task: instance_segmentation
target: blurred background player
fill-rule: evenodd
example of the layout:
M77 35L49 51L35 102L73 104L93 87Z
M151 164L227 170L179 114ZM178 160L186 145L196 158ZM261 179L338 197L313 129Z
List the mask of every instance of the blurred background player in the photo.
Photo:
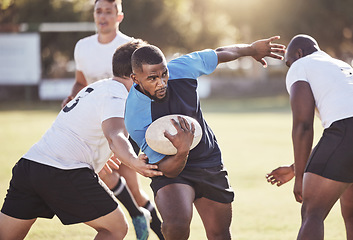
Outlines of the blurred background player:
M80 90L89 84L101 79L112 77L112 57L117 47L133 39L125 35L119 31L119 25L122 21L124 17L122 10L122 0L96 0L94 7L94 19L97 30L97 34L82 39L77 42L74 53L76 66L76 80L73 86L71 94L62 103L63 108L69 101L73 99ZM118 171L111 171L106 168L99 174L108 186L127 209L132 219L137 236L143 235L147 228L141 223L140 218L145 215L150 218L145 210L148 210L152 218L150 226L160 239L164 239L160 231L161 226L161 222L158 217L154 206L149 200L147 194L140 189L139 182L136 172L122 164ZM132 140L131 142L137 155L140 149Z
M340 199L341 209L345 224L348 239L353 240L353 151L353 70L350 65L340 60L333 58L319 48L317 41L309 35L297 35L290 41L285 54L286 64L289 68L286 78L286 85L289 93L293 119L292 134L292 140L294 152L294 164L277 168L267 175L268 182L280 186L287 182L295 176L294 193L296 200L302 204L302 222L297 239L302 240L306 239L315 240L324 240L324 220L337 200ZM319 142L313 150L312 149L314 131L313 127L315 111L318 115L324 128L323 134Z

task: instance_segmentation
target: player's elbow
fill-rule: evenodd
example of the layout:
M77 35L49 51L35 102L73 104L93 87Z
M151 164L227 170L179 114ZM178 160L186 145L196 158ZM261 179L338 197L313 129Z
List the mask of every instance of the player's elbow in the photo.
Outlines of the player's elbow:
M164 168L159 165L159 169L162 171L163 175L169 178L175 178L182 172L183 168L177 167L179 168L174 167Z
M300 132L306 133L308 132L312 132L313 130L313 124L310 122L306 122L304 121L293 125L294 129L295 129Z
M307 138L312 138L313 134L313 125L311 124L306 123L303 123L299 124L295 124L293 125L292 134L292 138L304 139Z
M177 172L163 172L164 176L168 177L169 178L176 178L180 173L181 172L175 173Z

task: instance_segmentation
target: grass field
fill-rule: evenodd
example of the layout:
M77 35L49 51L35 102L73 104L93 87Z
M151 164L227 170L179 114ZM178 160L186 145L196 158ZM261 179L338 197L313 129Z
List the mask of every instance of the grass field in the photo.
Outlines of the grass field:
M300 204L296 203L292 192L293 182L279 188L268 184L265 179L266 173L280 165L288 164L293 162L291 140L291 115L287 99L284 97L271 99L202 101L202 106L206 120L216 135L222 151L225 165L228 170L232 186L235 190L236 196L233 206L232 234L234 239L243 240L286 240L295 239L300 223ZM34 103L20 104L0 103L0 204L2 204L11 174L11 169L15 163L41 136L51 124L59 111L59 103ZM26 238L28 240L64 240L93 239L95 232L83 224L68 226L63 226L58 219L52 220L38 219ZM337 203L326 221L325 230L326 240L338 240L345 239L345 231ZM206 239L202 224L195 210L191 228L191 234L190 239ZM152 197L152 193L149 187L149 179L141 177L142 188ZM314 125L316 130L315 143L320 136L323 128L317 120ZM126 239L135 239L132 223ZM151 232L150 240L157 240L156 236Z

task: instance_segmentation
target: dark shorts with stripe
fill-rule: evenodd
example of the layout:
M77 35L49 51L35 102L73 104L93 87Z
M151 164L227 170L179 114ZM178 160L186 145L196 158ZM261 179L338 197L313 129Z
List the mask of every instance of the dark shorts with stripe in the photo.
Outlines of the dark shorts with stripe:
M105 215L116 209L118 205L117 201L107 187L103 184L94 171L88 168L83 168L68 170L64 170L42 164L22 158L18 162L14 167L12 171L13 175L10 184L1 212L9 216L20 219L32 219L40 217L47 218L52 218L55 214L64 225L90 221Z
M155 196L156 196L158 190L167 185L177 183L186 184L191 186L195 191L195 199L203 197L217 202L224 203L231 203L234 199L234 192L230 185L227 172L223 165L216 166L218 167L204 168L187 167L175 178L168 178L164 176L152 178L151 187L153 191Z
M330 127L324 130L323 135L317 145L313 150L308 162L306 169L306 172L311 172L329 179L342 182L353 183L353 117L334 122Z

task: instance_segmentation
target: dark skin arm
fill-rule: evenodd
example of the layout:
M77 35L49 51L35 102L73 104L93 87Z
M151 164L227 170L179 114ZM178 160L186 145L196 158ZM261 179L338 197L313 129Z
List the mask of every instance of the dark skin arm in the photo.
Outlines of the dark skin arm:
M281 166L273 170L269 173L266 176L267 181L273 185L275 185L275 183L278 187L288 182L293 178L295 174L294 171L294 164L287 166Z
M313 141L313 128L315 108L315 101L310 86L307 82L302 81L298 81L291 86L290 93L290 100L292 111L293 120L292 135L292 140L294 153L295 167L295 176L294 193L295 197L298 202L302 202L302 192L303 176L306 164L310 155L312 147Z
M245 56L252 56L255 60L259 62L265 67L267 67L267 63L263 57L269 57L282 60L284 58L276 53L285 53L285 45L272 43L275 40L277 40L281 37L276 36L269 38L256 41L251 44L237 44L229 46L220 47L215 50L218 57L218 63L222 63L232 61Z
M178 152L174 155L164 157L158 164L159 170L161 170L166 177L173 178L179 175L184 168L187 161L188 156L190 147L193 141L194 136L195 128L193 124L189 125L186 119L182 118L183 117L178 117L179 125L176 121L172 119L172 123L177 130L177 134L171 135L167 132L164 133L165 137L169 139L176 148Z

